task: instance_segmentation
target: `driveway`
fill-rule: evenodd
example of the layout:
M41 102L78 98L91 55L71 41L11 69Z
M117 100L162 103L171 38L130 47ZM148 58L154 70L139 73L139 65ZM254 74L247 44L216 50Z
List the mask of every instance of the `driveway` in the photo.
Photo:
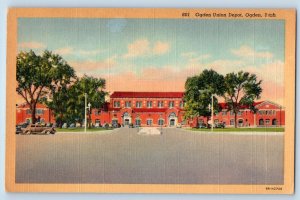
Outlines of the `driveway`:
M208 133L187 131L182 129L170 128L162 128L162 135L156 135L138 134L138 129L121 128L106 132L79 134L67 133L59 133L55 135L16 135L17 152L16 157L16 183L23 183L129 183L152 184L283 184L283 153L284 135L268 133L234 133Z

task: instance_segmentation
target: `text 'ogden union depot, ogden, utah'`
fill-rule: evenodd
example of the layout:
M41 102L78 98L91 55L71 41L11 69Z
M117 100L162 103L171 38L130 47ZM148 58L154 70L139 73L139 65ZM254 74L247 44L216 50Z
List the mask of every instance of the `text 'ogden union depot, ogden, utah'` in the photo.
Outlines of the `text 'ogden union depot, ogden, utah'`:
M109 102L106 102L102 109L93 109L91 116L92 124L103 125L107 123L112 124L117 123L125 126L131 124L142 126L156 126L171 127L180 124L183 126L195 127L200 123L207 123L207 117L199 117L187 120L184 119L184 109L183 92L113 92L110 96ZM257 110L256 114L253 112L246 106L241 109L237 116L237 125L240 127L275 126L285 126L285 112L282 106L270 101L261 101L253 103ZM214 123L224 123L227 127L234 126L234 113L227 111L227 107L226 103L220 103L219 106L222 110L214 116ZM55 122L52 111L42 104L37 104L37 115L41 120L41 122ZM29 106L25 104L17 105L17 124L30 120L31 116Z

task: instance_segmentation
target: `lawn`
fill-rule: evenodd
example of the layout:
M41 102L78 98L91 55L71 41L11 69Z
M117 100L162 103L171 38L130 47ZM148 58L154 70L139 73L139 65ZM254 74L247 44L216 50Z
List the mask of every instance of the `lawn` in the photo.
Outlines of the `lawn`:
M55 130L58 132L84 132L84 128L56 128ZM103 128L87 128L87 132L95 132L108 130L112 130L112 128L107 129Z
M214 128L213 131L216 132L284 132L284 128L282 127L260 127L258 128ZM211 131L211 129L201 129L191 128L187 130L198 131L203 131L208 132L206 131Z

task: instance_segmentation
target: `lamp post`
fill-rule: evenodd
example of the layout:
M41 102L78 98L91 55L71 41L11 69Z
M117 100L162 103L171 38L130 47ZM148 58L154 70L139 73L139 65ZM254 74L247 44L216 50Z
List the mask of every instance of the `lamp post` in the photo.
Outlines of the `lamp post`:
M88 106L87 103L87 93L85 93L85 131L86 133L87 123L87 110L88 108L90 112L91 103L88 103Z
M214 100L215 94L212 94L211 97L211 104L209 104L209 110L211 110L211 132L213 132L214 120ZM199 92L203 92L210 91L212 90L203 89L205 90L199 90Z
M212 104L211 109L211 125L212 123L211 127L211 131L213 132L214 120L214 100L213 102L214 98L214 94L212 94L211 99L211 106Z
M159 119L160 123L160 133L162 136L162 114L160 114L160 121Z

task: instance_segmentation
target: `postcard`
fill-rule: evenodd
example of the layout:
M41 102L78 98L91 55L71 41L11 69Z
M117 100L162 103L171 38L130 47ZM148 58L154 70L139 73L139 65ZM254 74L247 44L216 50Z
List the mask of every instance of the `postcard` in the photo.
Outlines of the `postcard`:
M217 193L248 194L290 194L294 192L295 82L295 23L296 15L294 9L194 9L140 8L10 8L8 12L7 50L6 165L6 190L10 192L88 192L111 193Z

